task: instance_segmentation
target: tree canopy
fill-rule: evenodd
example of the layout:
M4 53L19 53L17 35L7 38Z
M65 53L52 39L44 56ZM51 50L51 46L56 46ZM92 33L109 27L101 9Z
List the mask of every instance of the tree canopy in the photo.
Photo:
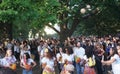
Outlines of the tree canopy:
M25 35L27 36L28 29L26 28L28 28L30 23L34 20L37 15L36 16L36 12L33 6L32 7L32 2L29 0L2 0L1 4L0 5L0 20L1 24L0 25L4 25L4 23L8 24L8 26L11 24L13 28L12 29L14 38L16 36L18 37L21 32Z
M118 32L119 32L120 28L119 22L120 18L120 0L78 0L2 0L2 2L0 4L0 20L1 24L0 25L4 25L2 24L4 23L9 25L12 24L12 27L13 37L18 37L22 34L23 35L27 38L29 32L31 29L34 33L32 34L34 34L40 31L40 33L44 31L43 27L47 26L51 28L56 31L56 32L60 37L61 41L64 41L66 38L76 34L79 35L81 34L86 35L99 35L114 34ZM60 28L60 31L59 31L53 26L57 23Z

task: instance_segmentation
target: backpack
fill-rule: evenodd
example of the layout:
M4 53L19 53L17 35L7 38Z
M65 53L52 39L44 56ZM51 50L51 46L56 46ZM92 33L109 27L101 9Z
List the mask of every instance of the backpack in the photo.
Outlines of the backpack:
M93 57L89 57L88 60L88 66L91 67L95 66L96 62L94 58Z

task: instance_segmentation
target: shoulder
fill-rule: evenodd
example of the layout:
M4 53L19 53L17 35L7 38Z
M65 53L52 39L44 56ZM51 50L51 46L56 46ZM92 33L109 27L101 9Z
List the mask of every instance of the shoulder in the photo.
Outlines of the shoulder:
M13 54L12 57L13 59L17 59L16 58Z
M61 54L59 53L55 54L58 56Z
M74 57L74 54L69 55L72 57Z
M120 57L116 54L112 57L116 59Z
M68 56L65 52L64 57Z
M30 59L27 60L30 62L34 62L34 60L30 58Z
M45 57L43 58L42 58L41 62L44 63L48 61L49 60Z
M82 47L80 47L81 50L86 50Z

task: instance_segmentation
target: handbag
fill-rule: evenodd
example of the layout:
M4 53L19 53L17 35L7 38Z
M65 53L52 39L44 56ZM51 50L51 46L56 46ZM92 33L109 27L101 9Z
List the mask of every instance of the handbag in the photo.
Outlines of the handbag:
M91 67L95 66L96 62L95 59L94 59L91 57L89 57L88 60L88 66Z

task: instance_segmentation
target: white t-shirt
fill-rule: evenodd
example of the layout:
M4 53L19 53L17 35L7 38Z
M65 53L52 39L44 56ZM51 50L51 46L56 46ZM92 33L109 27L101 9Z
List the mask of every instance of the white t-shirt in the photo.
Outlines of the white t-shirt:
M26 45L25 47L22 43L22 45L20 45L21 50L24 50L24 48L28 48L26 49L30 51L31 48L30 45Z
M27 60L27 64L30 65L31 65L32 62L33 64L34 60L30 58ZM21 58L21 63L25 64L23 63L25 63L23 58L22 60Z
M41 51L43 48L44 47L40 45L37 47L37 51L40 52L41 52Z
M23 53L28 53L31 57L31 52L28 50L21 50L20 55L23 56L25 54Z
M14 47L14 52L20 53L20 47L16 45Z
M49 66L53 71L54 69L54 59L49 59L45 57L44 58L43 57L41 61L42 65L44 63L46 63L46 66Z
M57 57L58 60L62 55L62 57L61 61L57 60L59 63L64 63L64 61L65 53L57 53L56 57Z
M74 47L74 55L81 58L82 60L85 54L85 49L82 47L78 48L77 46L75 49Z
M115 58L115 60L112 64L112 69L114 74L120 74L120 58L116 53L113 57L110 58L113 59L111 58Z
M16 61L16 60L15 56L10 56L12 57L4 57L3 60L2 58L0 62L2 66L10 66L10 64L14 64Z
M72 53L71 55L65 54L63 59L65 60L63 61L67 60L69 62L73 62L74 60L74 55Z
M37 50L40 56L40 61L44 55L44 50L43 46L38 45L40 46L37 47Z

